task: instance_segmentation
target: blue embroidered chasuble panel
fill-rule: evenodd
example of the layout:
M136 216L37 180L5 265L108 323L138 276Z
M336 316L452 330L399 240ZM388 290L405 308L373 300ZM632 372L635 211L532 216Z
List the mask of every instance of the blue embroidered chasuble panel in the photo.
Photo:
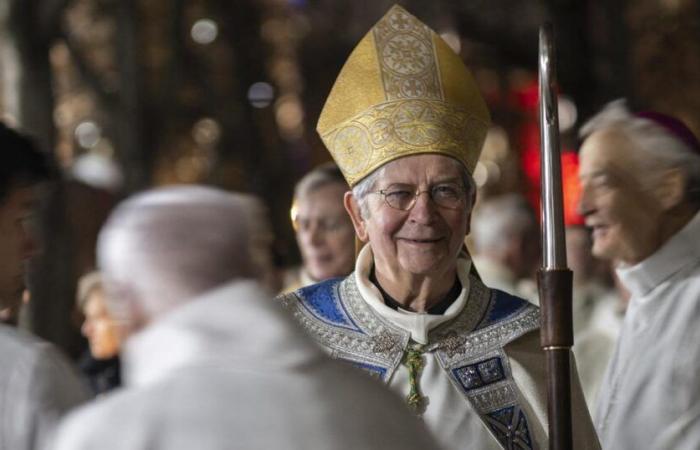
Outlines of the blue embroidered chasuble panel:
M298 292L299 297L305 300L299 303L304 307L313 315L320 320L332 326L336 326L359 332L363 332L353 321L349 316L339 297L338 290L342 278L335 278L300 289Z
M469 297L461 313L454 319L431 330L426 351L435 353L440 364L458 389L479 415L485 426L505 449L534 449L526 414L519 404L519 390L512 377L507 356L503 349L506 344L539 327L539 313L537 308L526 301L503 292L487 288L477 279L471 278ZM334 357L345 361L388 383L401 361L410 340L409 333L389 322L374 311L361 297L353 275L343 279L328 280L280 297L281 304L288 308L306 331Z

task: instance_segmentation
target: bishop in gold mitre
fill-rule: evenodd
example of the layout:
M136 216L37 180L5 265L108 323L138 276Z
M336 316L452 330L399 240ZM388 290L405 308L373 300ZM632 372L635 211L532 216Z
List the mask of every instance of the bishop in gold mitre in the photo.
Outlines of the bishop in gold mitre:
M317 130L352 188L343 199L359 239L366 244L358 255L353 273L346 277L327 280L278 297L313 339L335 357L376 377L401 396L445 449L545 449L548 445L543 353L539 345L539 309L525 300L488 287L470 273L471 261L463 246L475 197L475 185L472 176L489 124L489 112L470 74L459 58L435 32L399 6L392 7L357 45L339 74L319 119ZM573 432L576 449L599 449L574 365L572 369Z
M317 127L318 132L351 186L385 163L407 155L429 153L443 154L458 159L471 174L477 162L490 122L489 112L471 75L460 59L438 35L399 6L394 6L359 43L342 69L322 111Z

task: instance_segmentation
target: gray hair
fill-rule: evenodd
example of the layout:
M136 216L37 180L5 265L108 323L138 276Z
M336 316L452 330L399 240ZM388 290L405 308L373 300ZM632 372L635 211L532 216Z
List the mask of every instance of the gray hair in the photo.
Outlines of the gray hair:
M624 134L646 157L642 162L649 173L658 173L658 169L680 169L686 177L686 189L685 200L700 206L700 155L696 154L687 144L651 120L633 115L627 108L625 100L620 99L607 104L600 112L585 123L580 132L580 137L584 138L597 131L603 130L614 129Z
M104 279L108 294L108 307L116 319L129 318L127 299L131 299L147 317L152 317L230 280L240 278L261 279L268 274L271 266L269 248L272 238L263 205L254 197L203 186L177 186L146 191L122 202L110 216L98 238L98 260Z
M78 281L77 286L76 302L79 308L84 309L91 294L97 290L102 289L102 277L100 271L92 271L81 276Z
M310 193L328 184L336 183L348 188L347 183L340 169L333 163L325 163L313 169L301 178L295 187L294 194L294 199L302 199Z
M367 195L372 192L375 188L377 181L383 177L386 168L386 164L371 173L355 185L352 189L353 196L356 200L360 208L361 216L365 219L369 218L370 214L369 208L366 199ZM470 196L476 191L476 185L473 178L464 165L457 160L453 160L460 169L460 175L467 195Z
M507 194L482 201L474 211L472 221L472 234L475 250L477 254L488 252L498 252L508 246L508 237L526 234L537 228L537 219L533 209L524 197L518 194Z

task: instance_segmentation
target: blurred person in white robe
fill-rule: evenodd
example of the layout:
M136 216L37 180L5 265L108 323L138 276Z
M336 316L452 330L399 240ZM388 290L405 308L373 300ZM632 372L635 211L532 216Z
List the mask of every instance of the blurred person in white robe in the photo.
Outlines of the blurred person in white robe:
M512 193L481 200L474 209L471 235L474 249L473 262L484 284L494 289L498 289L524 298L538 304L538 295L534 277L539 264L539 227L535 213L525 198L518 194Z
M573 351L577 359L580 378L587 404L590 410L594 410L601 382L614 349L624 315L623 302L617 289L607 283L608 281L599 275L604 272L599 266L608 266L610 262L597 259L591 253L591 241L590 230L578 224L567 224L566 235L567 264L573 275L572 303L574 339Z
M609 105L582 128L585 139L580 154L581 161L579 175L582 185L580 209L593 233L592 252L594 256L616 262L616 271L621 283L631 295L616 348L602 383L595 415L595 423L604 449L700 449L700 424L697 414L688 414L700 401L700 344L696 332L700 320L700 142L679 119L655 112L631 113L620 100ZM688 430L680 447L668 447L676 439L666 433L670 430Z
M88 390L64 356L54 346L10 325L0 323L0 353L2 360L0 367L0 450L31 450L41 445L61 415L89 398ZM32 225L34 213L39 200L42 183L50 179L52 171L47 156L41 153L28 138L0 124L0 310L16 311L22 301L27 262L39 251Z
M180 186L149 191L126 200L113 211L98 240L98 261L104 278L108 308L120 327L124 386L69 416L58 431L52 450L271 449L427 449L436 448L421 424L406 411L400 400L369 377L348 369L326 357L274 304L266 280L273 274L269 249L271 238L262 205L252 197L199 186Z

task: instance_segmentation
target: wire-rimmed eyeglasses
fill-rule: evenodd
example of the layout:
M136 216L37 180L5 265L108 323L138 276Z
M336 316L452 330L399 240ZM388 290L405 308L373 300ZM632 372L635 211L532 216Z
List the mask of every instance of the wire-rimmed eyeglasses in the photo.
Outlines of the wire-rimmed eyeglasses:
M389 207L396 209L406 211L411 209L416 203L418 196L424 193L428 193L431 200L438 206L449 209L457 209L464 204L465 192L465 188L453 183L442 183L433 186L426 190L419 190L413 186L403 185L390 186L389 188L372 192L381 195Z

